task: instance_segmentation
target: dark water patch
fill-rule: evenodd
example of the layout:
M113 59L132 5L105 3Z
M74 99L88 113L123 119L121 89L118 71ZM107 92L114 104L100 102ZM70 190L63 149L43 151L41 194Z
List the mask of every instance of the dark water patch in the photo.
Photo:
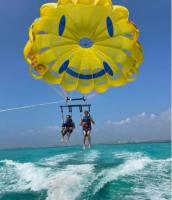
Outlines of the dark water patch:
M106 163L102 162L95 164L95 168L97 172L107 169L107 170L110 169L114 168L114 169L122 164L123 164L123 160L121 159L116 159L115 161L111 162L104 162Z
M0 200L46 200L47 196L47 192L44 190L45 191L34 192L30 191L20 192L9 192L3 195L3 193L0 197Z
M107 200L112 200L114 196L116 198L114 199L120 200L125 199L126 196L130 195L134 186L134 183L125 181L126 180L117 180L119 181L114 180L114 181L108 183L103 186L103 188L99 188L101 189L97 191L97 193L92 197L90 197L90 200L102 200L106 199Z

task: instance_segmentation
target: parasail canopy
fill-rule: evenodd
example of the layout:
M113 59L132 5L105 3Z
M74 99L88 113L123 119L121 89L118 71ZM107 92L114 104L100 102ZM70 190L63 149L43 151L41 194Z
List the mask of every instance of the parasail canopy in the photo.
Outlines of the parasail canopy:
M139 31L133 22L129 21L129 12L124 6L112 5L111 0L61 0L56 3L52 3L44 4L40 9L40 18L36 19L30 27L29 30L29 40L24 49L24 56L30 66L30 74L36 79L42 79L51 84L59 84L67 91L79 90L83 94L89 93L93 90L97 92L104 92L110 87L116 87L124 85L129 82L134 81L137 76L139 70L139 66L142 62L143 58L142 48L138 41Z

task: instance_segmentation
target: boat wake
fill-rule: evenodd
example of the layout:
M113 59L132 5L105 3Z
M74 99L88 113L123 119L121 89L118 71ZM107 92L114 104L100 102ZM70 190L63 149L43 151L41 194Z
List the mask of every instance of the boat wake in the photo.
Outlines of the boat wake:
M97 169L98 164L101 157L101 152L95 150L91 150L85 154L82 152L67 154L61 154L47 158L41 159L34 163L28 162L24 163L11 160L0 160L0 192L1 196L6 193L30 191L37 192L45 190L47 195L44 199L51 200L65 200L88 199L88 193L85 191L88 190L90 195L93 197L97 195L108 186L106 185L115 183L120 180L134 183L129 194L123 197L123 199L148 199L155 200L170 199L170 180L168 176L170 168L171 159L161 160L155 160L140 152L135 153L129 152L124 152L112 153L112 163L117 159L123 159L123 163L109 167ZM65 163L65 165L61 165L61 163ZM76 162L72 163L73 159Z

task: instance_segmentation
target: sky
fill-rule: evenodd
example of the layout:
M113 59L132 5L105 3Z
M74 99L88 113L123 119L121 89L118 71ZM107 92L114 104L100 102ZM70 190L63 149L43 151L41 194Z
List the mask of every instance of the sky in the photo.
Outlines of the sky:
M130 19L140 28L140 36L139 40L143 47L144 53L144 61L140 68L140 72L137 80L123 87L109 89L106 93L100 94L92 94L88 100L92 105L92 116L95 120L96 124L93 129L92 138L93 142L105 143L119 141L159 140L165 140L170 139L170 112L171 108L170 101L170 64L170 34L171 36L170 27L170 0L157 0L150 1L146 0L142 1L134 0L117 0L113 3L125 6L130 10ZM34 80L28 73L28 66L23 57L23 49L25 44L28 39L28 28L35 18L39 17L39 9L42 4L54 1L46 0L14 0L10 2L1 0L0 14L1 12L0 23L1 28L0 35L0 53L1 57L0 74L0 110L10 108L63 100L50 86L41 81ZM17 110L5 112L0 112L0 148L23 147L51 146L60 145L60 132L61 118L59 110L59 104L53 104L51 105L35 107L28 109ZM71 139L71 144L82 144L82 138L81 127L79 127L79 112L75 111L73 115L77 128ZM81 95L75 92L68 95L76 97Z

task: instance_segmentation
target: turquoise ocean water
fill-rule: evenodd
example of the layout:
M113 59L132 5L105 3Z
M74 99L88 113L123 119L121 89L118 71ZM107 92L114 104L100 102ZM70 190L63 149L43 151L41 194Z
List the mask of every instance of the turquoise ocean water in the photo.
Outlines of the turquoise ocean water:
M51 148L0 150L0 200L87 200L167 200L171 199L170 194L171 157L170 147L170 143L147 143L143 144L108 145L93 145L91 149L82 150L81 146Z

